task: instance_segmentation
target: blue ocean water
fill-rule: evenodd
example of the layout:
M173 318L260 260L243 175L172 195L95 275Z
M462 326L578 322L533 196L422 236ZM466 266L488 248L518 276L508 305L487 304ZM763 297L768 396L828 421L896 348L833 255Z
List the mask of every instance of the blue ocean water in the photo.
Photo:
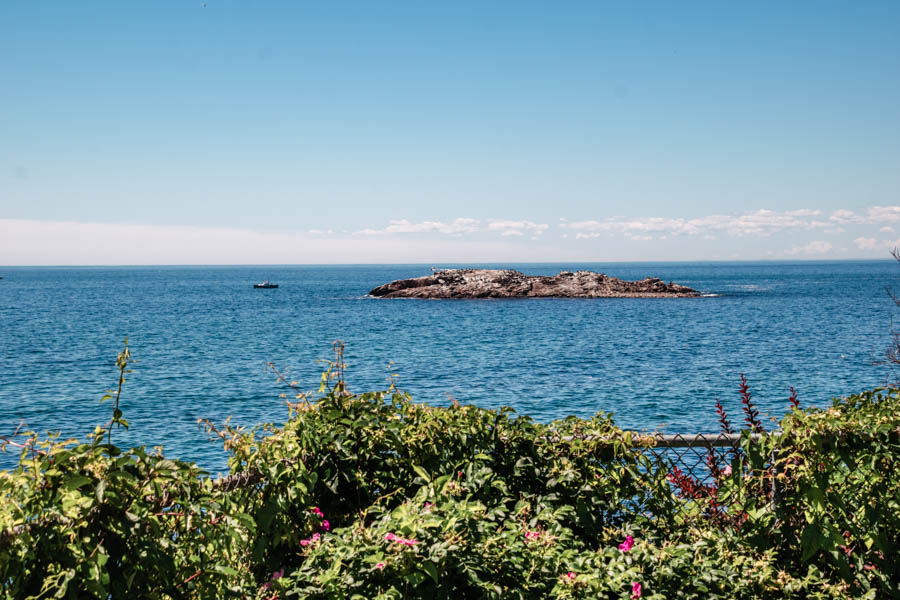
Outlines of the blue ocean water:
M652 263L486 265L551 275L561 270L591 269L629 280L655 276L703 290L707 298L663 299L384 300L367 297L368 289L395 279L428 274L428 265L55 268L2 267L0 285L0 433L10 434L23 422L31 429L81 437L108 418L112 406L97 401L116 381L115 357L127 335L136 364L125 386L121 404L132 430L115 434L120 443L163 446L168 455L194 460L214 472L224 469L225 454L195 424L200 417L246 425L283 421L287 413L278 383L264 367L268 360L313 392L335 339L345 342L349 389L359 392L385 388L390 374L418 401L446 405L450 394L462 403L490 407L509 406L540 421L612 410L620 427L648 431L697 432L717 430L714 401L718 396L736 423L740 420L739 377L744 372L763 413L776 419L784 413L792 384L804 405L825 405L830 398L886 384L893 375L887 366L874 364L889 345L893 305L884 288L900 282L900 267L893 261L860 262ZM267 278L281 285L276 290L253 290L252 284ZM17 457L0 454L0 467L10 467Z

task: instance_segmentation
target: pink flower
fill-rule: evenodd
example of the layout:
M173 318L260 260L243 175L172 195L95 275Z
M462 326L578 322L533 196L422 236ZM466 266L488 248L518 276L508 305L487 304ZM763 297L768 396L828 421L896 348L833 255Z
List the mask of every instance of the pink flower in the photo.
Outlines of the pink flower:
M392 541L397 543L403 545L410 547L415 545L419 543L418 540L412 539L406 539L396 535L392 533L388 533L383 537L387 541Z
M301 541L300 539L300 544L302 547L306 547L307 546L311 543L310 540L306 539L302 539Z
M315 515L323 519L324 515L321 510L317 507L313 507L311 510Z
M433 504L429 502L425 502L424 505L425 511L429 511Z
M380 562L376 564L375 567L378 570L383 570L385 566L385 563L381 562Z
M626 552L632 549L634 545L634 538L630 535L628 535L623 543L619 544L618 547L621 551Z
M539 530L535 530L537 531L526 531L525 533L525 537L526 541L536 540L540 537L541 533Z
M330 529L330 524L328 520L323 520L321 527L324 531L329 531Z
M641 597L642 591L642 587L641 583L637 582L632 582L632 600L635 600Z
M319 533L314 533L311 538L312 541L319 541L321 537Z
M732 467L729 465L722 470L722 474L727 477L731 476L732 474Z
M559 577L563 584L575 585L577 574L571 571L564 574Z

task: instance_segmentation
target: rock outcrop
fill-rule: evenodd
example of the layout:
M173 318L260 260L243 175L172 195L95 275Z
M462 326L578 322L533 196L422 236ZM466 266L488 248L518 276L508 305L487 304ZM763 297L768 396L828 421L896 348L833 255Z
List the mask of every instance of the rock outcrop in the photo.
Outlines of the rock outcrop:
M554 276L529 276L514 270L462 269L435 270L432 275L417 278L394 281L371 290L369 294L376 297L437 299L454 298L516 298L539 297L577 298L645 297L651 298L668 297L687 297L700 296L699 292L688 287L672 283L667 284L657 278L648 278L638 281L626 281L600 273L585 271L572 272L564 271Z

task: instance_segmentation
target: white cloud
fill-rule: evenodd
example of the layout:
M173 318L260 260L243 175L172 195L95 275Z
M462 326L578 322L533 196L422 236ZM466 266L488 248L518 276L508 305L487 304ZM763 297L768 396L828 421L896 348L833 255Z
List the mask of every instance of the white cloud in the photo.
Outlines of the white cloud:
M389 225L382 229L364 229L353 233L360 235L379 235L413 233L438 233L451 235L477 232L480 228L478 219L466 218L458 218L448 222L426 221L415 223L405 219L389 221Z
M541 224L530 221L494 220L489 223L487 227L489 231L499 231L503 236L516 235L523 235L527 233L533 236L539 236L545 232L550 226L546 224Z
M822 211L811 209L780 211L764 209L738 214L717 214L691 218L637 217L612 217L600 220L569 221L562 219L558 226L562 229L574 231L576 239L591 239L614 235L622 235L628 239L645 239L653 233L658 240L668 236L699 236L703 239L713 239L721 233L736 237L749 237L764 238L786 231L818 231L830 235L846 234L845 226L883 225L887 223L900 222L900 206L875 206L867 209L861 214L845 209L833 211L827 219L821 218ZM893 227L883 226L882 231L894 231Z
M784 254L790 255L805 254L803 255L822 254L827 252L832 249L832 244L825 241L817 240L801 246L794 246L790 249L784 251Z
M595 220L564 222L560 224L561 228L576 230L582 233L581 239L598 237L604 233L616 233L646 236L649 232L672 235L710 235L714 232L724 232L736 236L768 236L783 229L813 229L825 227L829 223L809 218L820 215L822 211L807 209L788 211L775 211L763 209L738 215L712 215L690 219L654 217L638 218L613 218L601 221Z
M467 218L458 218L451 221L432 221L412 222L406 219L394 220L389 221L389 225L380 229L367 228L354 232L355 235L427 234L434 233L453 235L470 234L482 232L498 233L502 236L520 236L529 235L533 237L542 235L550 225L523 220L491 220L484 226L479 219Z
M853 211L842 209L833 212L829 219L836 222L841 223L856 223L860 222L861 217L857 216Z
M900 206L872 206L867 209L865 213L861 215L849 210L835 210L829 218L832 221L843 224L866 224L875 225L889 223L900 222Z
M497 236L489 240L433 234L429 237L358 236L336 233L332 236L301 233L258 231L237 228L60 222L0 219L0 263L7 265L172 265L394 263L446 263L571 261L579 259L579 255L553 244L522 244Z
M615 216L603 219L572 221L562 218L549 224L521 219L490 219L462 218L418 221L397 219L359 230L331 229L308 229L302 232L263 232L234 228L73 223L0 219L0 261L9 264L221 264L448 261L498 262L509 256L522 261L553 261L565 257L575 260L609 259L630 260L690 260L714 258L725 245L746 259L758 258L770 250L781 256L834 254L846 247L861 256L900 245L900 239L890 241L900 228L900 206L877 206L855 211L838 209L823 217L820 210L807 209L788 211L760 210L737 214L718 214L689 218ZM809 240L827 235L830 242ZM581 241L599 238L598 243L586 244Z
M853 240L854 243L859 250L871 250L875 249L878 243L876 239L874 238L859 237Z
M868 209L867 214L868 222L876 224L888 222L896 222L900 221L900 206L876 206Z

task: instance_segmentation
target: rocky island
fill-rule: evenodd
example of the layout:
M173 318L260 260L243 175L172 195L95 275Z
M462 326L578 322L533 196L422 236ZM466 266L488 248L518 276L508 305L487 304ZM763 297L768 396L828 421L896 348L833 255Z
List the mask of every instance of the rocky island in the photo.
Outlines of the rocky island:
M590 271L563 271L554 276L530 276L514 270L468 269L433 270L433 275L395 281L375 288L368 293L374 297L437 299L554 297L559 298L610 298L614 297L631 298L692 297L701 295L697 290L674 283L665 283L659 279L649 277L639 281L627 281Z

